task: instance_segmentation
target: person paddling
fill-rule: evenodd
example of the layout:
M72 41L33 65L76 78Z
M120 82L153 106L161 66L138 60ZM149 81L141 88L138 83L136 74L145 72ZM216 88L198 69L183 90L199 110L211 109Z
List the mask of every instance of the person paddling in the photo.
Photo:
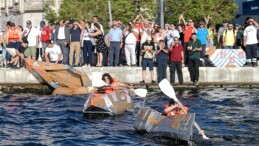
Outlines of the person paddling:
M177 115L187 114L188 110L189 110L188 107L187 107L183 105L182 104L182 109L180 105L175 102L175 100L171 99L170 98L168 104L165 104L164 115L168 116L172 116ZM202 130L198 133L201 135L205 135L205 134L204 130ZM185 110L186 112L183 111Z
M177 103L172 99L170 99L168 103L169 104L165 104L164 114L168 116L178 115L182 114L186 114L185 113ZM183 105L184 110L185 110L187 113L188 109L187 107Z
M110 74L108 73L106 73L102 75L102 80L108 84L108 86L104 87L104 89L106 93L110 93L114 91L119 90L120 87L129 88L131 88L129 85L118 82L119 81L115 78L112 78Z

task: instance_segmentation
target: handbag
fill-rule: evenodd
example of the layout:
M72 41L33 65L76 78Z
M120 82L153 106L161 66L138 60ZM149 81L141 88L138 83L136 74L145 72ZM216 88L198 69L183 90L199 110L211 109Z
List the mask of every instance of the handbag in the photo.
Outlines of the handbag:
M30 29L26 36L25 35L22 39L23 43L24 41L28 41L28 35L30 34L31 28Z

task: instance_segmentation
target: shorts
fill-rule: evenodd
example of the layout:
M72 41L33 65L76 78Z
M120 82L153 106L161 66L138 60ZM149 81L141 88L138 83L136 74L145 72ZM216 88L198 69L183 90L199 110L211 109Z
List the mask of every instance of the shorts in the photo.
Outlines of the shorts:
M36 57L36 47L34 46L28 46L28 47L24 52L25 57L31 57L29 56Z
M6 48L6 51L13 57L17 55L16 50L15 48Z
M142 69L143 71L146 70L147 65L148 66L150 71L154 70L154 64L152 59L142 59Z

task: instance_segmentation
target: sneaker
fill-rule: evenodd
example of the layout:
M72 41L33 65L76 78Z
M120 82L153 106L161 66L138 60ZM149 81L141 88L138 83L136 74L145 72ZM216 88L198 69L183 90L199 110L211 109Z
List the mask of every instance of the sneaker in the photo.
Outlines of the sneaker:
M243 66L246 67L251 67L253 65L249 62L245 62L247 63Z
M144 84L146 82L143 80L139 83Z
M157 82L153 80L150 82L153 83L153 84Z
M198 81L194 81L193 85L194 84L196 87L198 85Z
M258 67L258 63L256 62L252 62L252 66L254 67Z

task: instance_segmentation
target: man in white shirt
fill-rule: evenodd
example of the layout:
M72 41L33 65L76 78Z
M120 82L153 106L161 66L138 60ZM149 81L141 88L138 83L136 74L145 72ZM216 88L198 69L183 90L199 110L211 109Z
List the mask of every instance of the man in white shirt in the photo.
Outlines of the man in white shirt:
M48 62L58 64L62 63L63 56L61 50L61 49L58 45L54 44L49 40L46 43L47 47L45 51L45 56L46 62Z
M136 44L136 38L138 35L138 30L134 28L133 30L131 23L130 25L129 23L129 26L124 30L123 34L125 38L125 48L124 46L125 51L125 55L128 67L129 66L136 66L136 54L135 50Z
M99 20L98 16L93 16L93 23L91 25L91 29L94 29L94 23L98 23L100 25L100 29L104 35L104 32L103 27L99 22Z
M249 25L245 28L244 33L244 41L243 39L245 49L247 61L246 64L246 66L251 66L256 67L258 66L257 59L257 53L258 49L257 44L258 44L257 35L257 29L259 29L259 26L257 22L251 17L247 17L246 22Z
M39 31L34 27L32 27L32 24L30 20L29 20L25 23L27 24L27 28L25 28L23 34L24 34L24 38L22 39L26 39L27 38L28 43L29 41L28 47L25 51L24 54L25 56L30 57L34 60L35 60L36 56L36 48L38 47L39 39L39 33L38 33Z

